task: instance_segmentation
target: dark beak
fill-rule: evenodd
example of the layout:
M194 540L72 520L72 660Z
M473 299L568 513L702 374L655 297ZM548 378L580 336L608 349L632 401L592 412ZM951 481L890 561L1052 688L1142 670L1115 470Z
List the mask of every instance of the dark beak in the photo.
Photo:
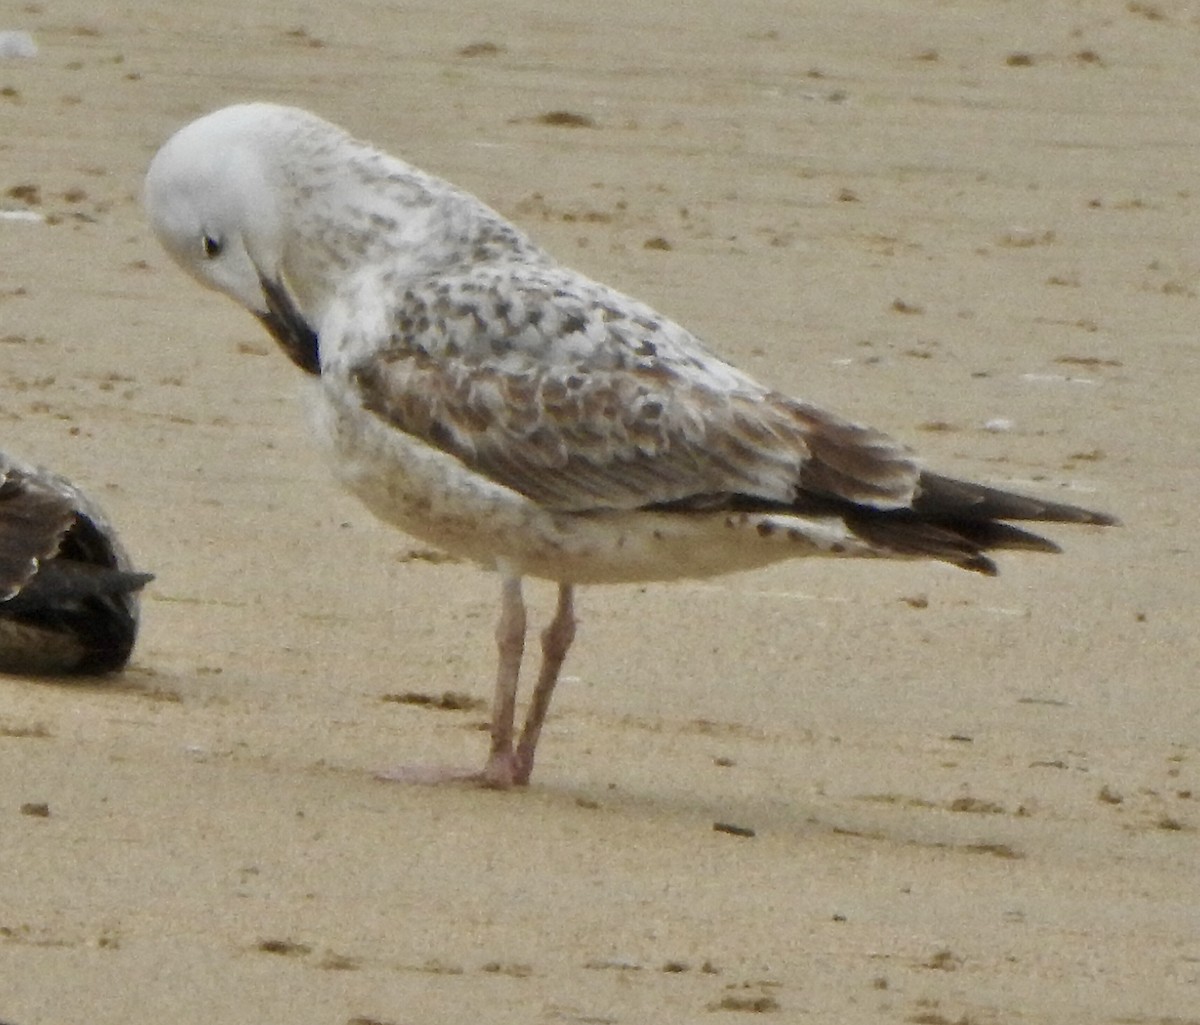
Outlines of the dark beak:
M318 336L304 318L285 286L260 274L259 278L267 303L267 311L256 315L294 363L309 374L320 375L320 365Z

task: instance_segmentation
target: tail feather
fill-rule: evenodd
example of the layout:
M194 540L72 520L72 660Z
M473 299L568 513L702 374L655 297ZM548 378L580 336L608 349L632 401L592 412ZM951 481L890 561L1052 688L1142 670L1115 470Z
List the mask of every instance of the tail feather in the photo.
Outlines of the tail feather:
M922 558L946 562L964 569L992 576L998 573L995 563L983 553L987 547L954 526L925 522L900 514L855 509L843 512L843 518L851 532L880 553L900 558Z

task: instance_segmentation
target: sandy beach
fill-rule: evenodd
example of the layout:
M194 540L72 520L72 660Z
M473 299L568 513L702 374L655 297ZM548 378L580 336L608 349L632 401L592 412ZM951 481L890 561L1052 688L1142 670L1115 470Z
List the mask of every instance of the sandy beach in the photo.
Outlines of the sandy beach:
M1195 1025L1200 1022L1200 575L1196 549L1200 278L1200 17L1187 2L931 2L461 3L244 3L100 5L46 0L6 9L0 29L30 32L38 55L0 60L0 448L69 476L105 506L140 566L154 573L132 666L110 680L61 682L0 676L0 1021L5 1025L390 1025L772 1021L946 1025ZM1049 528L1063 555L1004 554L997 580L921 563L794 562L708 582L581 590L580 626L527 792L405 787L373 776L397 762L482 762L498 581L379 524L334 482L308 434L298 373L250 315L185 278L152 239L138 201L144 167L172 131L213 108L252 98L304 106L482 197L566 262L666 312L760 380L902 438L939 471L1110 511L1123 527ZM553 611L551 585L527 588L535 628Z

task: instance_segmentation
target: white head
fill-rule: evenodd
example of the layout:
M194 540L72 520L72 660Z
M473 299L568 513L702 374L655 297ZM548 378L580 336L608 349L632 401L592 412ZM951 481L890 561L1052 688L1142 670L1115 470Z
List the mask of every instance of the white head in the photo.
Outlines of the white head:
M278 167L270 157L285 141L289 125L293 131L298 120L317 121L302 111L265 104L245 104L224 108L189 124L172 136L153 158L145 180L143 202L155 234L170 256L199 282L235 299L261 320L295 363L311 373L320 373L316 334L284 282L283 263L287 228Z

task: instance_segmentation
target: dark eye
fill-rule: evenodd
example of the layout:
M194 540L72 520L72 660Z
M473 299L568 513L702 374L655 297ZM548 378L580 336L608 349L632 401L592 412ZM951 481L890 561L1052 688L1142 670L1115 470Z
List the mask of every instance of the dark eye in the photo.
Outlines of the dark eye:
M205 256L210 259L217 257L222 252L223 244L222 240L206 234L202 239L202 247Z

